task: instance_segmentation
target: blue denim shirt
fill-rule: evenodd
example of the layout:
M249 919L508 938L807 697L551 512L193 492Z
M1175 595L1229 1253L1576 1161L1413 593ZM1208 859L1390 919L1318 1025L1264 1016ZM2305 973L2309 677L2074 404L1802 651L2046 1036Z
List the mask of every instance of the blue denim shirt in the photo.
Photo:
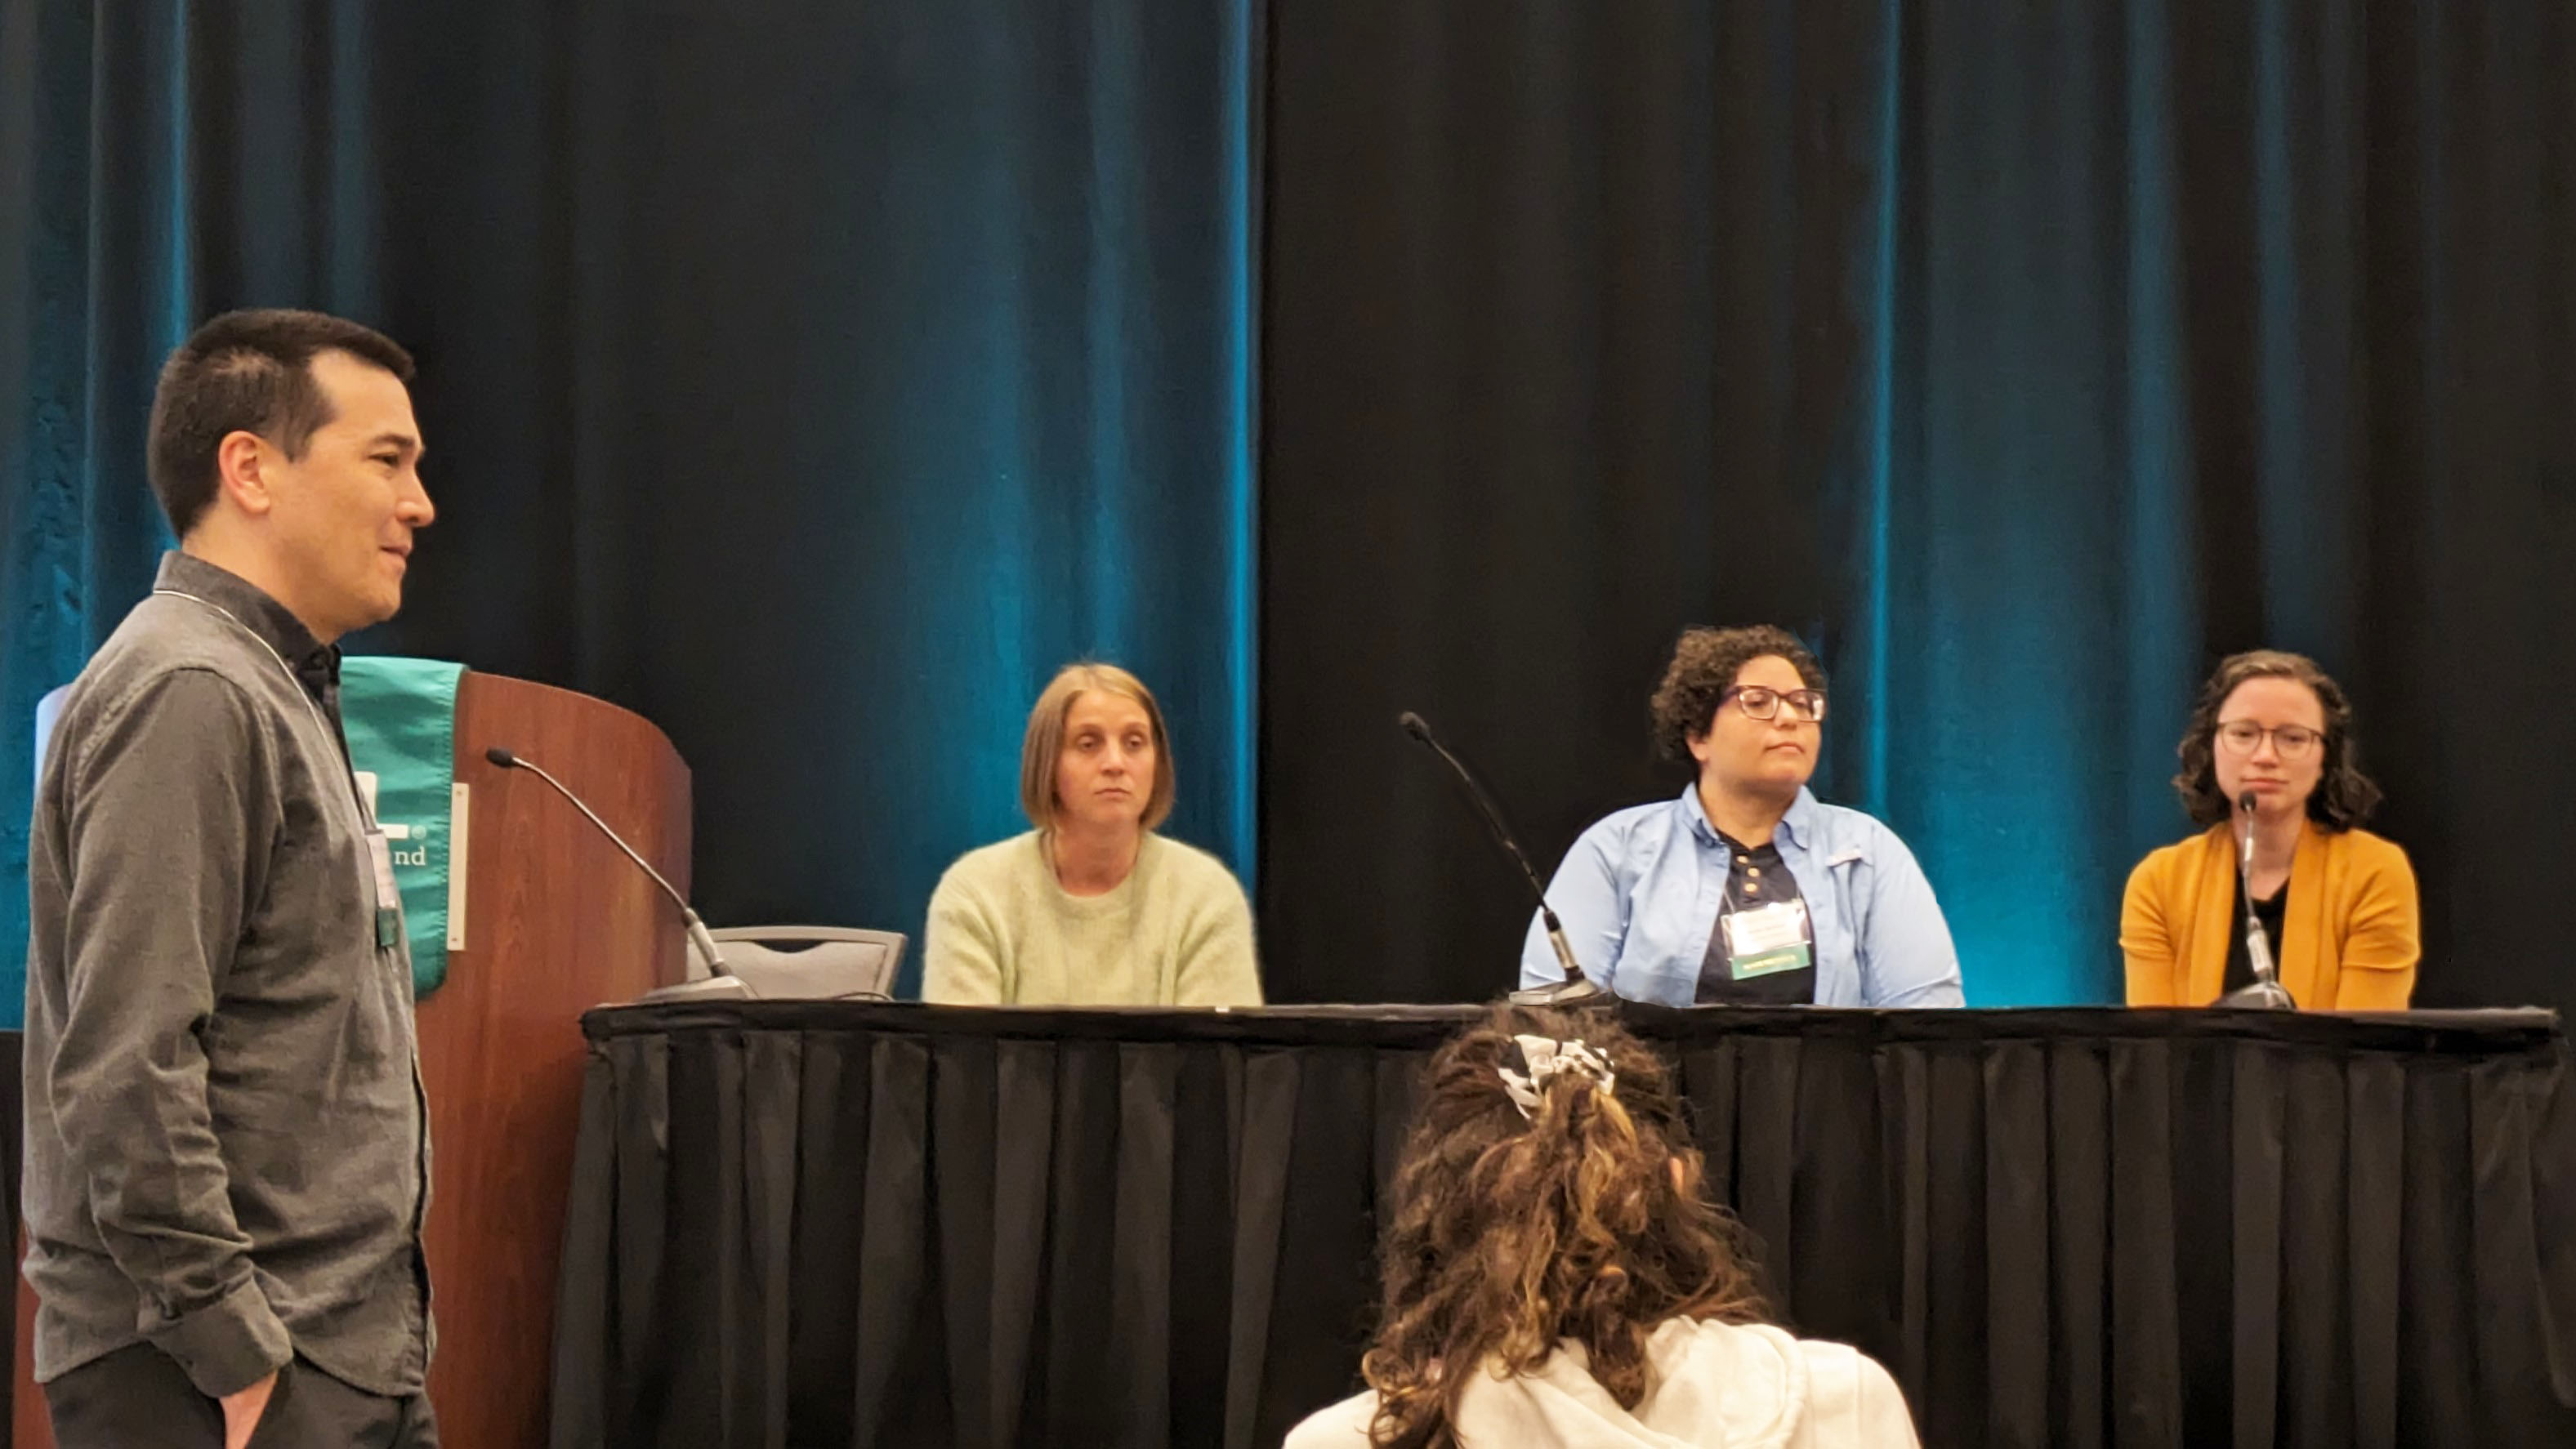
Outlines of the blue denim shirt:
M1670 1006L1690 1006L1724 895L1730 855L1706 816L1694 784L1675 799L1617 811L1587 829L1562 860L1548 891L1578 962L1592 979L1623 998ZM1817 1006L1960 1007L1964 1002L1955 948L1932 890L1911 852L1886 825L1859 811L1823 804L1804 788L1776 831L1775 843L1808 905L1815 944ZM1560 981L1563 972L1535 914L1525 940L1521 976L1524 986Z

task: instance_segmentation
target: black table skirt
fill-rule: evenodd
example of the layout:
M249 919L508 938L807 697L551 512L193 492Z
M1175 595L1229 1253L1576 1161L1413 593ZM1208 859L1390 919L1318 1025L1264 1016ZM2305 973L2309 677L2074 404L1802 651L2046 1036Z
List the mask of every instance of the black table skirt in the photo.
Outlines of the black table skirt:
M1274 1445L1301 1415L1353 1391L1373 1299L1372 1240L1419 1065L1466 1011L1410 1008L1219 1013L982 1011L830 1002L609 1008L584 1019L592 1047L557 1326L554 1442L562 1449L656 1445ZM2545 1012L2354 1018L2108 1010L1958 1013L1630 1010L1627 1019L1678 1057L1714 1183L1764 1244L1764 1272L1798 1331L1855 1342L1895 1371L1930 1446L2576 1444L2576 1141L2565 1041Z

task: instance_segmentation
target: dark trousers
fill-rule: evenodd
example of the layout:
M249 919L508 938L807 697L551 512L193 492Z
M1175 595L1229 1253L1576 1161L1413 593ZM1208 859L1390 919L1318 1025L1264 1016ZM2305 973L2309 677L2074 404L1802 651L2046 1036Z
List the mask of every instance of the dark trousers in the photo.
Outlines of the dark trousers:
M222 1449L224 1424L219 1402L199 1392L173 1359L148 1345L138 1343L66 1372L44 1387L58 1449ZM396 1399L365 1393L336 1379L299 1357L283 1368L250 1443L253 1449L437 1449L437 1432L426 1393Z

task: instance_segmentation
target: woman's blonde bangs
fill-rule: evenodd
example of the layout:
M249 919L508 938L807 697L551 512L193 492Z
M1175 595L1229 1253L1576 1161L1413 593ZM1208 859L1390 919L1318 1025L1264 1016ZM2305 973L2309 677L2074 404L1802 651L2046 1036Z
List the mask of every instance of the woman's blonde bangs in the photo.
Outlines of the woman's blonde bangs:
M1056 767L1062 751L1066 721L1073 703L1084 691L1097 690L1137 702L1148 716L1156 751L1154 778L1141 822L1146 829L1156 828L1170 815L1176 792L1176 779L1166 721L1152 692L1133 673L1111 663L1079 662L1062 668L1041 693L1030 714L1024 740L1021 792L1023 812L1040 831L1053 829L1056 810Z

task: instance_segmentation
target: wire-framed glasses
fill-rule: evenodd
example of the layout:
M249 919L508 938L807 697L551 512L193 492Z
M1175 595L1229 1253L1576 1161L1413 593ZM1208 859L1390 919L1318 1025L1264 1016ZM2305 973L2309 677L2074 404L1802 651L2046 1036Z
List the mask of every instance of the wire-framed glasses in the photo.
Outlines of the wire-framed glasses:
M2232 756L2247 757L2255 753L2265 738L2269 737L2279 758L2288 761L2303 759L2315 750L2322 738L2319 731L2295 724L2266 728L2246 719L2220 723L2216 733L2217 743Z

